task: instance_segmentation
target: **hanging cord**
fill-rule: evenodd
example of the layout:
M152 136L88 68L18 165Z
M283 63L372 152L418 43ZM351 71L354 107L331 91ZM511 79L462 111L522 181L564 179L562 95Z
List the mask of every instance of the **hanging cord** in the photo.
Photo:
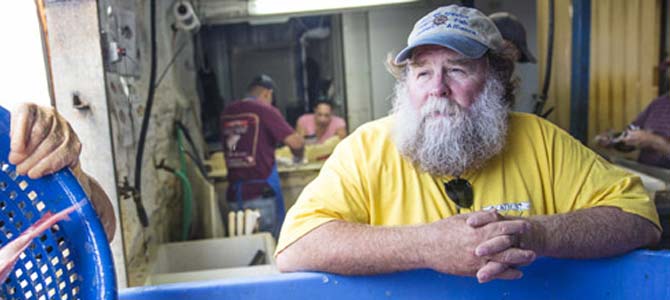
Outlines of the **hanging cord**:
M175 122L177 127L183 135L190 146L192 151L184 150L185 154L193 160L204 179L210 179L208 174L204 163L202 159L199 154L200 154L191 136L188 128L184 124L179 121Z
M149 223L148 217L142 201L141 190L141 174L144 148L146 141L146 137L148 129L154 97L155 91L154 83L156 79L156 54L157 50L156 43L156 0L150 0L150 30L151 50L150 77L148 83L148 93L145 112L143 117L138 144L135 163L135 169L133 198L135 203L139 220L144 227L148 227Z
M157 82L154 85L154 89L158 88L161 83L165 77L179 55L184 50L187 45L187 41L183 41L185 42L182 42L178 49L175 53L170 60L168 64L163 71Z

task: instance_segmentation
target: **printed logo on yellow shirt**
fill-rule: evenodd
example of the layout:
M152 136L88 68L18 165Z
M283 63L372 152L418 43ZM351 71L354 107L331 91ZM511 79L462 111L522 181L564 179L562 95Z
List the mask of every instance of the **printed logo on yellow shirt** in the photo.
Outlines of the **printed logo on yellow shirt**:
M520 212L529 211L530 209L530 205L531 205L529 201L525 201L527 202L509 203L504 203L502 204L485 206L482 210L490 210L494 209L501 212L508 211L515 211Z

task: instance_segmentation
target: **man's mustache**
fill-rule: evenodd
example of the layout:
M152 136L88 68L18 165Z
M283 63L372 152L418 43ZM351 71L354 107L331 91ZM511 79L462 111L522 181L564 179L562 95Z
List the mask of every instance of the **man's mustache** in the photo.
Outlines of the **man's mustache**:
M430 97L426 102L420 110L420 114L423 119L439 116L444 116L453 117L463 113L463 109L454 101L448 98L442 97Z

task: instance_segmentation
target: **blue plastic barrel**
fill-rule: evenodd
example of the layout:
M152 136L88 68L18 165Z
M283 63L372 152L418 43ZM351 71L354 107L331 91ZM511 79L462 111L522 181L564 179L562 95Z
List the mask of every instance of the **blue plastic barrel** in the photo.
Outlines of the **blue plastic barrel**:
M117 295L115 275L111 253L103 228L79 183L69 170L63 170L54 174L35 180L16 174L15 167L8 162L9 147L10 113L0 106L0 246L4 246L19 235L48 211L58 212L82 200L87 204L71 214L69 220L59 222L38 238L24 251L14 269L0 288L0 299L57 299L61 300L80 299L116 299Z

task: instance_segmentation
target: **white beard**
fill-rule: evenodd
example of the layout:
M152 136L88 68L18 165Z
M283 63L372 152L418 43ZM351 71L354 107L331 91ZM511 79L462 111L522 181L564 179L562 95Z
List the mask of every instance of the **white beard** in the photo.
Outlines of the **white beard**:
M467 109L462 108L451 99L431 97L419 110L410 103L407 85L403 82L397 82L395 89L395 95L392 113L396 115L392 133L392 137L400 153L424 171L436 176L459 176L465 172L479 169L491 158L502 151L505 143L508 125L508 116L509 108L503 101L504 88L498 80L489 79L483 90L471 106ZM431 117L440 113L441 117Z

